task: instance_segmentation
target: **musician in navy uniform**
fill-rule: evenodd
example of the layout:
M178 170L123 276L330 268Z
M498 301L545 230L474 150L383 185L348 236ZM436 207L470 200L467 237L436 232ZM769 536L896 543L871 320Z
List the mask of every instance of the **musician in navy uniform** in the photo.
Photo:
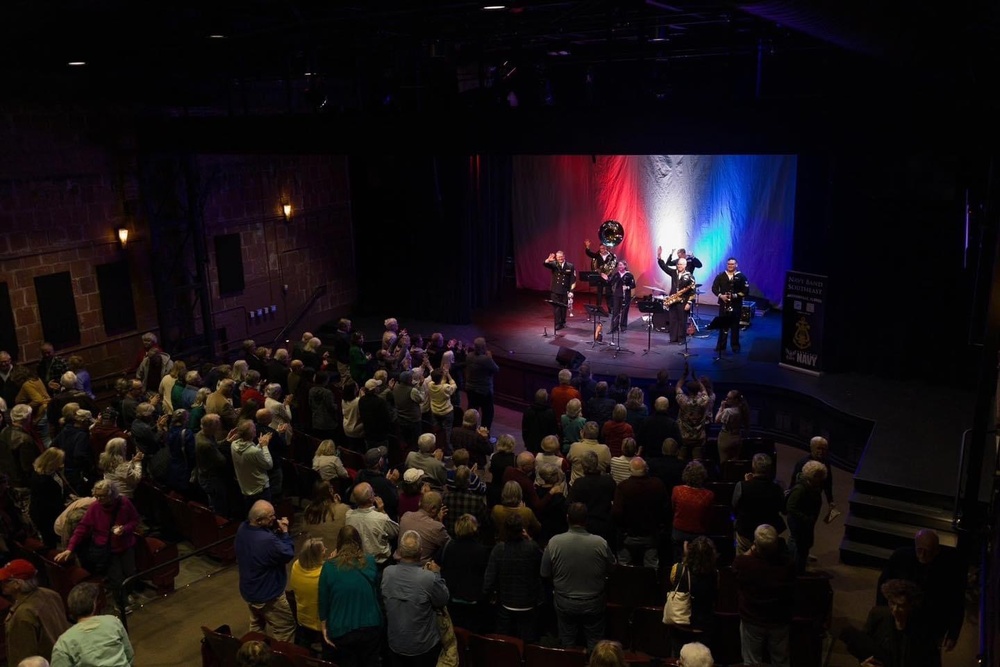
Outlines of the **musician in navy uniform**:
M609 275L605 273L601 273L602 281L609 286L612 294L611 328L609 333L615 333L618 329L627 330L628 314L631 302L632 291L636 285L634 275L627 270L627 262L619 261L616 267L616 271Z
M725 350L727 339L731 332L731 350L737 354L741 351L739 337L743 300L748 295L749 285L747 277L738 270L737 260L731 256L727 261L725 270L716 276L712 285L712 292L718 297L719 307L719 334L715 350L719 358Z
M677 262L683 258L686 262L688 271L693 276L695 269L703 267L702 262L692 254L690 256L685 249L681 248L682 249L672 250L666 261L666 265L672 267L676 266ZM660 258L661 249L658 249L658 261ZM676 259L674 256L676 252Z
M672 284L669 297L677 300L669 306L669 333L671 342L675 344L682 344L686 341L688 313L690 309L690 301L694 296L695 285L693 276L687 269L687 260L683 258L678 258L671 264L670 260L664 261L662 257L662 246L657 249L657 260L660 268L672 278Z
M591 250L591 241L585 238L585 253L592 261L592 270L601 273L605 273L609 274L613 272L617 261L615 254L611 252L607 245L601 244L596 253ZM611 286L606 282L603 281L597 284L597 292L596 305L601 307L602 297L609 308L612 302Z
M566 326L567 309L565 305L558 305L567 303L567 299L575 278L575 270L573 264L566 261L563 251L559 250L555 253L550 253L543 265L553 273L550 284L550 298L552 303L556 332Z

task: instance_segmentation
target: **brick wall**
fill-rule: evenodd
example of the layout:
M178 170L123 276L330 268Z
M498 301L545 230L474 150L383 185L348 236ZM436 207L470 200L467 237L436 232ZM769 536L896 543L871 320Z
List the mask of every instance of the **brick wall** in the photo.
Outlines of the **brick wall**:
M215 330L222 331L232 347L248 337L260 344L268 343L295 317L321 284L327 292L316 301L301 324L290 335L294 341L304 331L347 312L356 297L346 158L325 156L237 157L229 156L201 156L197 166L203 182L212 184L206 193L204 213L206 236L240 233L245 286L239 294L220 296L213 241L208 244L210 256L209 277ZM290 202L293 208L290 220L286 221L282 213L282 202ZM267 311L262 318L255 314L258 309Z
M142 190L130 114L110 109L51 112L36 109L0 110L0 145L11 148L0 163L0 281L9 285L18 347L11 351L21 363L36 361L42 337L34 277L69 270L80 329L80 342L57 350L60 355L80 354L94 377L114 377L131 364L144 331L158 332L164 342L176 336L173 313L165 308L166 322L159 322L153 281L163 280L163 258L181 252L183 266L193 267L192 245L152 248L153 238L172 240L170 235L153 235L142 201L149 193ZM328 288L293 335L347 312L356 297L346 158L326 156L204 156L194 159L201 183L212 326L236 346L246 336L268 343L307 301L318 285ZM109 336L104 329L95 266L128 258L137 322L136 330ZM241 293L219 297L213 243L215 234L240 233L246 286ZM120 224L131 228L127 248L119 247L115 230ZM250 320L249 310L275 305L278 311ZM286 222L280 212L283 200L293 204L293 218ZM202 332L201 309L194 306L195 333Z

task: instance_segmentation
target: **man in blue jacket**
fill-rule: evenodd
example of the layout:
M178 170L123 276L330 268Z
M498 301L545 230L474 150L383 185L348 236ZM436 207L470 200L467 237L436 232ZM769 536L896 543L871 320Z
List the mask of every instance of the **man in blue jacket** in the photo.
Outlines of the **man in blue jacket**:
M247 520L239 527L235 541L235 548L239 571L239 586L241 595L247 604L251 615L249 630L264 633L269 625L271 637L284 641L294 641L295 622L285 594L287 582L287 565L295 555L293 540L288 531L289 520L285 517L276 518L274 506L269 502L259 499L250 509Z

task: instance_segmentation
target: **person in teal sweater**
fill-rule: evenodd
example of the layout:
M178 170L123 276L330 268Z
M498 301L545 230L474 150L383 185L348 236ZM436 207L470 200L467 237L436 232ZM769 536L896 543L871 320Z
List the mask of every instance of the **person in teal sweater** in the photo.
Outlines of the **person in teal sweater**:
M374 557L364 553L360 535L356 528L346 525L338 534L337 547L334 557L323 565L319 583L319 613L324 643L324 659L334 661L342 667L377 667L380 663L380 640L382 632L382 617L376 585L377 571Z

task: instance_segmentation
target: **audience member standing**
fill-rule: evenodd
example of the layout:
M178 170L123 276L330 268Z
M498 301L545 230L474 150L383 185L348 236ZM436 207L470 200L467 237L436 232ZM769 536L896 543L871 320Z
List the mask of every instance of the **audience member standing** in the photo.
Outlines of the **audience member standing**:
M732 504L736 514L735 525L737 553L746 553L753 544L754 532L759 525L766 524L773 526L779 534L785 530L786 524L781 515L784 504L784 492L772 478L773 471L771 459L767 454L759 453L752 458L752 471L746 474L745 479L737 483L733 491Z
M579 391L571 385L572 373L569 369L564 368L557 373L558 385L551 391L551 403L555 417L560 419L566 412L566 407L570 400L574 399L581 400L581 395Z
M435 491L426 491L421 497L419 510L403 514L400 518L399 528L400 532L416 532L420 537L421 548L420 559L423 564L429 562L447 543L451 539L442 521L443 516L447 511L442 502L442 495ZM403 558L402 553L398 548L394 556L397 560Z
M672 534L674 561L679 561L682 556L684 542L708 533L708 512L714 501L714 492L705 488L708 473L699 461L691 461L685 467L682 477L682 484L673 488L671 499L673 511Z
M764 646L770 656L769 664L775 667L789 667L789 638L794 599L795 567L774 527L766 524L756 528L754 534L754 544L748 553L736 556L732 566L738 589L738 603L741 622L740 629L743 662L749 665L764 664Z
M434 667L437 663L441 648L441 637L436 613L447 604L450 594L445 582L440 575L440 568L433 560L421 565L422 545L420 535L415 531L408 531L402 534L399 543L400 563L386 568L381 583L381 591L387 618L389 647L393 655L394 667Z
M511 514L505 518L504 540L495 545L491 551L483 584L483 594L488 598L495 599L497 604L496 631L500 634L517 637L527 642L537 641L541 633L540 609L544 601L544 594L541 577L542 550L530 536L518 514Z
M586 424L586 420L582 415L582 404L580 399L573 398L566 405L565 412L560 418L560 427L562 435L561 442L561 449L564 454L568 452L572 444L582 439L582 435L583 429Z
M567 511L568 531L551 539L543 554L540 571L541 576L552 580L554 604L557 616L559 640L563 647L579 646L579 636L582 630L587 651L591 651L604 634L605 624L605 583L615 561L606 540L586 531L587 507L581 503L572 503Z
M324 658L335 661L342 667L378 667L380 663L380 647L382 632L382 616L377 589L378 572L374 556L365 553L359 533L354 527L346 526L338 533L335 556L323 564L318 588L319 614L324 643Z
M626 421L627 413L627 408L620 403L615 405L612 412L611 419L605 422L602 428L601 435L601 439L608 447L611 453L612 457L620 456L622 452L621 446L624 439L634 437L633 427Z
M522 437L526 450L535 454L539 452L542 439L550 435L558 436L558 429L554 411L550 405L548 392L544 389L538 389L535 394L533 403L523 412L521 425Z
M13 667L22 660L31 656L39 656L51 660L54 643L69 627L62 598L57 592L39 586L37 568L27 560L14 559L0 570L0 583L4 597L11 599L12 604L4 624L5 630L7 665Z
M287 517L277 518L273 505L265 500L258 500L251 507L247 520L240 525L236 535L235 548L239 572L239 587L241 596L247 604L250 614L249 630L264 633L270 625L270 636L282 641L294 641L295 622L285 594L287 586L287 564L295 557L294 544L288 530L288 521Z
M715 416L715 422L721 425L717 440L718 446L720 463L724 463L729 460L740 458L740 448L744 431L749 427L750 410L746 400L739 390L731 390L727 394Z
M308 646L322 639L318 599L320 575L327 553L327 549L322 538L311 537L306 539L299 551L298 556L292 564L288 580L288 589L294 593L296 608L295 617L297 622L296 639L299 644Z
M612 419L614 409L618 402L608 396L609 387L607 382L602 381L597 383L594 395L585 405L584 412L588 420L596 422L598 429L598 433L601 433L606 422Z
M790 490L786 504L788 526L790 535L789 545L799 574L805 572L809 552L814 542L815 525L819 517L822 504L821 490L827 467L817 461L810 461L805 464L797 482Z
M670 574L670 586L691 593L691 612L690 623L691 627L701 631L701 640L711 645L715 622L715 610L718 593L718 582L717 553L712 539L701 535L690 542L685 543L682 561L674 564Z
M483 594L483 587L489 552L480 540L478 534L480 521L471 514L460 514L454 524L454 539L450 540L441 551L440 557L441 575L448 585L450 594L449 609L454 625L475 632L489 632L492 626L487 619L488 606ZM449 513L455 510L449 506Z
M231 453L236 476L244 501L245 506L248 510L257 500L271 500L270 480L268 474L274 463L269 450L270 434L265 434L255 443L256 427L253 421L247 420L231 431L227 438L231 443Z
M790 489L796 482L805 464L810 461L817 461L826 466L826 475L824 479L822 488L830 511L836 508L833 496L832 467L829 459L830 446L827 438L816 436L810 439L810 453L796 462L789 485Z
M582 459L586 452L592 452L597 456L600 467L603 471L609 471L612 457L610 450L606 445L598 442L599 426L595 421L588 421L584 427L581 440L572 444L567 454L567 458L571 465L570 485L574 484L584 473Z
M195 437L195 455L198 483L206 495L210 507L217 516L230 517L229 496L230 481L233 476L233 469L230 459L218 441L223 431L220 417L214 414L210 415L206 414L201 419L201 428Z
M682 437L677 422L669 415L670 401L666 396L659 396L653 402L653 413L644 419L636 433L636 439L638 446L642 448L645 456L649 458L658 458L661 454L664 441L668 438L672 438L680 444Z
M494 418L494 377L499 371L499 367L492 357L492 352L488 350L485 338L477 337L473 342L473 350L467 355L465 364L466 372L465 389L468 401L468 407L478 409L482 415L482 423L488 430L491 426Z
M635 456L629 463L630 477L616 486L613 507L613 515L616 525L622 533L623 542L619 552L619 561L624 564L634 563L633 553L642 552L643 566L657 569L659 565L657 549L660 539L660 533L669 515L669 504L670 500L662 481L658 478L649 476L647 463L641 457Z
M374 556L376 563L381 567L389 563L392 550L391 545L399 533L399 525L385 513L383 500L374 494L372 486L363 482L355 485L351 499L356 508L347 512L346 524L356 529L361 537L365 553Z
M26 497L33 471L33 463L41 452L29 430L32 413L30 406L21 404L12 406L10 412L10 424L0 431L0 472L7 475L13 488L22 496Z
M79 548L82 564L93 574L106 576L111 588L118 589L125 580L136 572L135 557L136 532L141 520L139 513L129 499L121 496L115 484L103 479L94 484L93 496L97 501L89 506L69 541L66 549L55 556L56 563L66 562Z
M100 584L85 582L75 585L67 597L67 610L70 617L76 619L76 623L62 634L53 646L52 667L90 666L113 667L131 667L134 663L134 652L128 634L119 619L112 615L100 614L99 604L103 596Z

